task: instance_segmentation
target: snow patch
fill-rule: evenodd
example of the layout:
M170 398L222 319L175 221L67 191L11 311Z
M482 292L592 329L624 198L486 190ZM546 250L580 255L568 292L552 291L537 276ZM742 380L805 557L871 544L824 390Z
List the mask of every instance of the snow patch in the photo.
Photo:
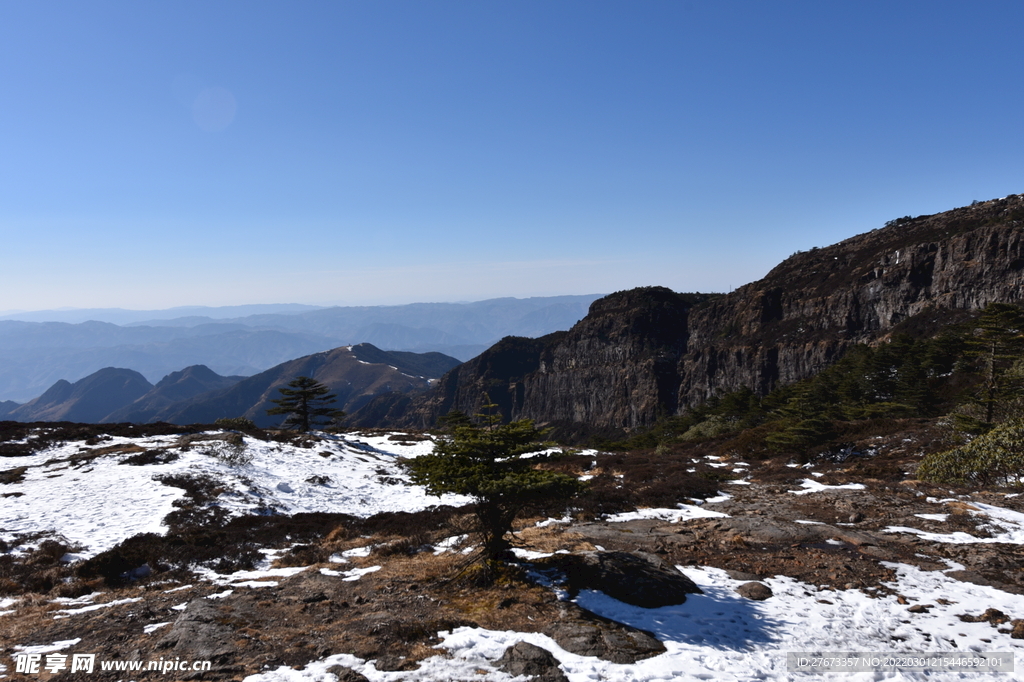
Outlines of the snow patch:
M728 514L706 509L702 506L690 505L680 505L678 509L662 508L651 508L639 509L633 512L625 512L607 516L605 520L611 522L621 522L648 519L658 519L676 523L680 521L697 518L728 517Z
M865 490L865 484L852 483L841 485L836 485L832 486L819 483L811 479L804 479L801 483L803 490L790 490L789 493L800 495L821 492L839 490Z

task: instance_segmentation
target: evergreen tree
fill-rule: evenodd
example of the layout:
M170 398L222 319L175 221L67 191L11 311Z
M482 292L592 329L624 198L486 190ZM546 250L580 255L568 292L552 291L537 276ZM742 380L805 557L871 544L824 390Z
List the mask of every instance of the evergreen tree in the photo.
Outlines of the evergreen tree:
M278 406L267 410L268 415L288 415L282 424L282 428L293 428L307 433L314 426L330 423L345 416L344 412L332 407L336 400L336 395L331 393L327 386L309 377L300 376L288 383L288 388L283 387L279 388L282 397L271 401Z
M471 426L472 422L469 416L464 412L460 410L451 410L446 414L438 417L437 422L438 428L445 433L450 433L460 427L467 426Z
M499 425L500 415L482 415L486 426L481 427L456 419L452 425L451 433L437 442L432 453L414 458L407 464L413 483L425 486L429 494L439 496L448 493L466 495L476 499L476 529L482 540L482 557L487 568L493 568L511 546L506 537L511 533L514 519L527 506L534 503L569 499L582 490L582 485L575 477L536 468L546 457L536 455L550 446L540 441L541 433L529 419Z
M1007 372L1024 353L1024 310L1009 304L993 303L988 306L975 324L971 334L965 339L967 359L974 361L975 368L982 377L982 384L979 391L973 398L973 402L984 409L984 421L990 429L997 416L997 409L1001 404L1019 395L1022 387L1015 381L1007 381L1014 376Z

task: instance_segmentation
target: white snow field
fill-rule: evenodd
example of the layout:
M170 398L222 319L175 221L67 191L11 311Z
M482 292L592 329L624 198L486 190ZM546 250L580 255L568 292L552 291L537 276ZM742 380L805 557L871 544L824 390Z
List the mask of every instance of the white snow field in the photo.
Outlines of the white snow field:
M84 547L77 555L86 559L138 533L167 531L162 519L173 510L173 503L185 494L184 490L159 483L154 478L169 475L211 475L228 488L217 503L234 514L246 514L268 509L285 514L308 512L344 513L364 517L387 511L415 511L439 504L462 505L470 500L459 496L430 497L420 488L403 485L406 475L396 461L432 451L432 441L403 444L388 440L388 436L332 436L311 448L244 438L250 463L235 466L202 452L204 443L197 443L171 463L136 466L120 463L132 454L101 456L77 467L68 463L70 457L84 450L131 444L148 449L170 447L179 437L115 438L92 447L76 441L26 457L10 458L17 466L29 466L22 482L6 485L0 512L0 539L9 540L16 534L48 531Z
M494 682L523 682L490 666L512 644L525 640L551 651L571 682L664 682L816 679L787 669L787 652L936 652L965 655L975 652L1003 652L1016 657L1016 673L954 672L908 673L893 672L829 673L823 679L876 680L1008 680L1024 678L1024 644L987 623L961 622L957 614L979 614L992 607L1024 618L1024 597L956 580L945 573L961 567L948 561L949 569L928 572L907 565L891 564L898 577L888 587L909 601L901 605L893 594L873 598L858 590L822 590L781 575L764 581L775 595L761 602L741 598L733 589L742 583L711 567L678 567L704 590L681 605L652 609L630 606L598 592L581 592L576 603L602 616L652 632L666 645L666 653L632 664L616 664L566 652L545 635L464 627L441 634L444 652L425 660L417 671L379 672L372 663L341 653L310 662L304 669L269 669L246 678L246 682L326 682L335 678L325 670L336 663L353 668L373 682L476 680ZM405 485L399 458L430 452L431 441L403 444L382 436L343 435L330 437L310 448L245 439L249 463L232 465L193 448L171 463L136 466L119 463L131 454L106 454L75 467L68 458L90 447L81 442L68 443L31 456L8 459L13 466L29 466L23 481L4 485L4 493L21 493L0 499L0 537L8 541L18 534L50 532L82 546L76 557L89 557L141 532L164 532L162 520L184 491L155 481L156 476L208 474L225 484L218 503L233 514L272 509L279 513L336 512L365 516L384 511L414 511L438 504L464 504L465 497L429 498L422 489ZM226 587L214 598L271 585L304 567L243 572L224 577L209 571L202 579ZM998 507L978 504L974 513L988 517L998 537L987 540L1024 545L1024 515ZM654 518L685 524L689 519L724 515L710 508L730 497L723 494L702 504L625 514L614 520ZM340 580L356 580L377 567L353 569L343 565L364 547L332 558L339 568L319 570ZM108 440L95 447L133 443L146 449L171 446L177 436ZM857 486L824 486L808 479L795 495L843 489L856 496ZM18 608L18 599L0 599L0 623ZM93 607L85 597L57 616ZM972 541L952 534L936 539L954 542ZM912 605L929 606L923 613L907 613ZM168 625L155 615L152 632ZM46 650L66 649L68 642L56 642ZM925 533L911 529L890 528L891 532Z

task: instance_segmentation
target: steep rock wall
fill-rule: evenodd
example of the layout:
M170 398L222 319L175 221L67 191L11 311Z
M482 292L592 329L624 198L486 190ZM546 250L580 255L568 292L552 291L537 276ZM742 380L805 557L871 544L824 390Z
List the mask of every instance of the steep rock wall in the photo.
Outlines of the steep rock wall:
M603 426L632 427L652 422L660 416L673 413L677 409L678 359L687 346L689 309L708 298L700 295L681 295L664 288L652 287L617 293L593 303L587 317L575 326L559 343L548 349L538 370L523 378L524 398L519 415L542 421L567 421Z
M684 408L726 391L748 386L759 393L813 375L839 358L851 344L877 341L911 318L932 311L978 310L993 302L1024 302L1024 199L1015 196L945 213L909 220L830 246L790 257L762 279L693 311L690 317L689 344L680 361L678 405Z

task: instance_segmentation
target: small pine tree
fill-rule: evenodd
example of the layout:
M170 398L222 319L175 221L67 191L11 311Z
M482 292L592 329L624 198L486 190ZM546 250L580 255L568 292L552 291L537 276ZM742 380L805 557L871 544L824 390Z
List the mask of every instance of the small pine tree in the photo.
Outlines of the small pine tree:
M293 428L307 433L312 427L329 423L345 416L343 411L331 407L336 401L336 395L331 393L329 387L309 377L300 376L288 383L288 388L282 387L278 389L281 394L281 398L271 401L278 406L267 410L268 415L288 415L281 426L286 429Z
M456 428L466 426L471 426L472 422L469 416L465 412L458 410L453 410L437 418L437 423L438 427L442 432L449 433L453 432Z
M482 539L482 558L487 568L494 568L511 545L506 538L511 532L514 519L528 505L543 501L568 500L582 490L582 484L574 477L537 468L537 464L546 458L535 455L550 446L539 441L541 433L529 419L499 425L494 415L483 415L485 424L482 428L457 418L450 435L439 440L431 454L416 457L407 464L413 483L425 486L429 494L439 496L450 493L472 496L476 501L476 528Z

